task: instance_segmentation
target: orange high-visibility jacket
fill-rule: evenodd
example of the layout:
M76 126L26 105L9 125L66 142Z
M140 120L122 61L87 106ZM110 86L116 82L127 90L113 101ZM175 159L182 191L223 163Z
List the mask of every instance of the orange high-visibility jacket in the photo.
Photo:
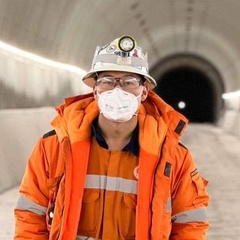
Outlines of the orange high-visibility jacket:
M187 124L187 120L154 93L150 91L147 99L142 103L138 114L139 134L139 164L136 215L136 240L207 240L206 233L209 226L206 211L209 199L206 189L207 181L200 176L189 152L179 141L179 136L181 136ZM16 223L14 240L26 239L43 240L49 239L75 240L77 232L81 210L82 200L91 144L91 123L99 114L97 103L94 99L92 93L67 99L58 109L58 116L51 122L55 130L40 138L29 158L28 164L20 188L20 194L15 213Z

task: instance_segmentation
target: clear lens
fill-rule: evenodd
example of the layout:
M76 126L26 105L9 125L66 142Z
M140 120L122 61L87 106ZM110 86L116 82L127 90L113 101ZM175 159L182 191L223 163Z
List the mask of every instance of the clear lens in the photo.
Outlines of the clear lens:
M111 77L105 77L98 79L97 80L96 85L102 88L103 89L108 89L106 90L114 89L114 87L118 84L120 85L122 89L126 90L130 90L139 87L141 82L140 79L138 79L134 77L130 76L126 76L126 77L119 78Z

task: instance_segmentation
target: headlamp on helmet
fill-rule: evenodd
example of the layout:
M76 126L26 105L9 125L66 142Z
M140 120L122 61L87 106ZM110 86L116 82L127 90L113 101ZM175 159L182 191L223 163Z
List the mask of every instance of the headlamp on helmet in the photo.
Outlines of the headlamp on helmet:
M83 78L84 83L91 87L95 86L95 77L99 72L108 71L118 71L134 73L139 75L146 79L146 83L152 90L156 85L156 81L149 75L148 70L148 65L147 54L143 54L141 47L137 46L135 39L129 36L123 36L119 38L114 40L110 43L102 47L97 47L94 56L92 64L92 68L90 70Z
M118 48L122 51L123 55L124 53L128 53L132 51L134 48L135 50L136 45L136 42L132 37L128 36L124 36L120 38L118 42Z

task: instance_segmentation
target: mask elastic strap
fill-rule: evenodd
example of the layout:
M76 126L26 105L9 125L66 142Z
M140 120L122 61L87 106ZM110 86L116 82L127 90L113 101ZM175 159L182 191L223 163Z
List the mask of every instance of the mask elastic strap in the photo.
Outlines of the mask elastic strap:
M142 89L140 93L138 94L140 95L135 96L137 99L142 95L143 91L143 87L142 85Z

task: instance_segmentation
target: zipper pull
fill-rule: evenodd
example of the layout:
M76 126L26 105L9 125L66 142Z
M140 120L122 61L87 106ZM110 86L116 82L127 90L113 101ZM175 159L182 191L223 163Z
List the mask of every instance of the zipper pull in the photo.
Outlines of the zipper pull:
M53 218L54 214L55 204L56 203L52 202L48 213L49 217L48 224L51 225L52 223Z

